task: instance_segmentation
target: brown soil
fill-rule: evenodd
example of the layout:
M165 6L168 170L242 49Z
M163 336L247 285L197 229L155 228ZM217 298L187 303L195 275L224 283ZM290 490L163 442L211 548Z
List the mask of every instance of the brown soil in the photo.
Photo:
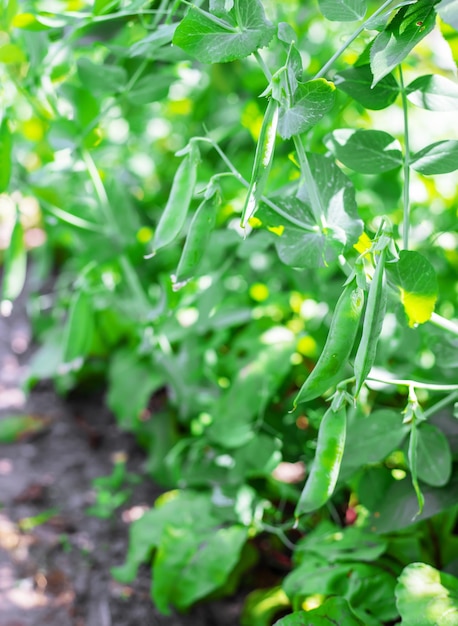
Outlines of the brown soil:
M149 596L150 574L146 565L133 586L121 586L110 577L110 568L123 563L127 551L128 511L137 506L151 506L161 491L146 479L136 486L131 500L108 520L88 516L85 511L94 499L92 479L112 473L114 454L121 452L127 455L129 471L141 473L143 456L132 437L119 431L100 397L83 397L67 402L55 394L49 385L38 386L27 399L20 388L30 354L30 333L23 306L19 302L10 318L0 318L0 418L11 415L32 414L45 419L46 428L38 434L13 444L0 445L0 626L235 626L240 623L241 598L199 604L187 615L162 616L153 606Z

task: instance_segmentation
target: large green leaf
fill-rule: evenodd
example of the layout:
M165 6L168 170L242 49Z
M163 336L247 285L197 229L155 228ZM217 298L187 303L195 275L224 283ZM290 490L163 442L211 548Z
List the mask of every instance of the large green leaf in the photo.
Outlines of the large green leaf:
M410 327L429 321L434 308L438 293L436 273L430 262L418 252L402 250L400 254L399 262L387 265L387 269L392 280L399 288L401 298Z
M374 79L369 63L340 71L334 76L334 85L349 95L366 108L376 110L384 109L394 103L399 93L399 87L392 74L386 74L373 88L372 86Z
M422 108L433 111L454 111L458 110L458 84L440 75L430 74L417 78L408 85L406 91L409 101Z
M286 329L274 328L267 332L270 345L261 346L257 358L246 365L240 371L230 387L215 404L212 411L213 422L206 431L211 441L228 448L237 448L249 442L256 434L253 424L253 418L258 416L265 408L268 401L273 395L291 367L290 357L294 349L294 343L292 335Z
M402 619L401 626L456 626L458 622L458 578L449 574L439 571L430 565L423 563L411 563L402 571L396 590L397 606Z
M366 529L353 526L342 529L337 527L329 522L325 521L320 524L296 544L295 559L301 561L308 559L310 555L318 556L331 563L357 561L374 561L385 552L388 542Z
M317 79L298 85L293 97L291 105L288 105L285 101L281 104L278 126L278 132L283 139L288 139L293 135L302 133L318 123L322 118L333 106L335 99L335 87L332 83L324 79Z
M101 64L95 63L87 58L82 58L78 60L78 75L84 87L90 91L94 95L99 96L112 94L122 90L127 81L127 73L123 68L116 65Z
M458 169L458 140L444 140L429 145L424 148L413 155L410 162L413 169L425 175L434 175L448 173Z
M275 31L275 27L266 19L263 7L259 0L235 0L236 7L229 12L224 19L193 6L191 8L176 30L173 39L173 44L180 47L203 63L210 63L227 62L246 57L258 49L268 45Z
M341 472L343 476L348 475L363 466L381 461L400 445L408 432L409 427L402 423L402 417L400 413L389 409L383 409L373 412L369 416L356 415L347 423L347 439L342 461Z
M355 21L363 18L367 9L367 4L366 0L319 0L319 7L322 14L330 21Z
M405 59L410 52L435 26L436 14L434 8L434 3L429 0L419 0L413 4L401 7L393 19L375 39L371 47L370 56L371 68L374 76L373 85L375 85Z
M384 534L402 529L411 525L414 519L418 521L429 518L438 513L456 505L456 495L458 491L458 474L455 470L455 474L445 487L437 488L422 484L421 488L424 498L424 504L422 513L418 515L418 500L410 481L406 479L393 481L386 491L380 491L378 495L378 501L374 503L374 509L370 519L370 528L375 532Z
M446 485L451 476L452 466L452 455L448 441L444 433L438 428L432 424L424 423L418 427L417 456L417 470L418 478L429 485L438 487Z
M170 520L163 530L153 566L152 575L153 582L152 591L153 600L160 611L166 614L170 613L169 605L173 604L180 610L186 609L198 600L224 585L229 575L237 563L242 549L248 537L248 529L240 526L233 526L226 528L213 529L209 528L198 532L193 524L184 526L178 517L177 521Z
M344 165L358 172L369 174L376 174L391 170L402 165L403 161L401 147L398 141L391 135L382 131L372 130L362 130L341 129L334 131L325 138L326 145Z
M308 158L323 212L319 224L313 214L308 196L305 190L301 189L296 197L292 196L276 200L277 211L263 204L257 216L274 234L274 241L279 257L285 264L295 267L318 267L326 265L345 249L356 242L362 231L362 223L358 216L353 185L331 158L316 154L309 154Z

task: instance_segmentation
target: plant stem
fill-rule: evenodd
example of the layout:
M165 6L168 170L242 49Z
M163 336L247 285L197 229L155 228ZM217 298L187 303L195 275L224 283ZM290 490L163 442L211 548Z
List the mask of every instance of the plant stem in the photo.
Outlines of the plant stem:
M432 383L427 383L405 379L386 379L378 377L371 377L373 376L367 378L367 381L372 382L376 382L388 385L394 385L405 386L410 388L431 390L432 391L458 391L458 385L444 385Z
M333 55L314 77L314 79L323 77L336 60L351 44L363 31L371 20L376 17L386 9L391 4L393 0L386 0L374 13L361 24L358 28Z
M429 322L438 327L448 331L454 335L458 336L458 324L439 315L433 312L429 321Z
M109 228L108 236L112 236L118 239L121 235L104 185L94 161L88 151L83 149L82 154L88 173L90 177L98 199L100 207L104 214ZM132 293L141 305L146 315L150 307L148 299L138 278L138 276L129 259L125 253L119 254L119 262L128 285Z
M256 50L253 54L261 68L267 80L270 82L272 78L272 74L266 64L264 60L260 54L258 50Z
M424 410L424 416L426 419L433 415L443 408L447 406L453 402L458 399L458 390L451 393L436 403L428 409Z
M305 184L310 200L312 211L316 221L323 229L327 226L326 224L324 210L320 196L317 187L316 182L313 176L307 156L303 145L300 136L294 134L294 142L296 149L300 167L301 175Z
M244 187L249 188L249 183L237 169L217 143L209 137L194 137L193 140L208 143L213 147L230 170L234 176ZM310 232L317 232L317 227L314 227L299 220L285 211L280 207L265 196L261 197L262 202L268 206L277 214L289 222L299 227L303 230Z
M402 104L404 125L404 154L403 165L404 179L403 202L403 248L407 250L408 248L410 220L410 147L409 136L408 113L408 106L401 65L399 65L399 76L400 80Z

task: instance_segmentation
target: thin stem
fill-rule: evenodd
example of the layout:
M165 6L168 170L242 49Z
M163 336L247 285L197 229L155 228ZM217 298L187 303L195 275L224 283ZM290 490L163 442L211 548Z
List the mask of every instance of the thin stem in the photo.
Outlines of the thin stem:
M258 50L256 50L253 54L261 68L266 78L269 82L272 80L272 74L266 64L264 60L260 54Z
M334 54L328 61L313 78L315 79L323 77L337 59L351 44L363 31L371 20L376 17L386 9L391 4L393 0L386 0L374 13L361 24L358 28L344 43Z
M458 399L458 390L454 391L436 403L428 409L424 410L423 414L426 419L435 414L440 410L444 408L453 402Z
M410 147L409 136L408 113L408 106L401 65L399 65L399 73L404 125L404 142L405 146L403 164L404 179L403 202L403 211L404 215L403 220L403 248L407 250L408 248L410 220Z
M442 329L446 330L455 335L458 336L458 324L439 315L433 312L429 321L429 322L438 327Z
M249 182L243 177L217 143L209 137L194 137L193 140L209 143L217 152L221 158L228 167L234 176L244 187L249 188ZM306 231L311 232L317 232L317 228L304 223L299 220L285 211L280 207L265 196L261 196L262 203L264 203L276 213L284 219Z
M458 385L444 385L432 383L427 383L405 379L386 379L378 377L371 377L366 378L368 382L376 382L388 385L394 385L405 386L409 388L420 389L424 389L434 391L454 391L458 390Z
M307 192L309 196L312 210L317 224L320 224L323 229L327 226L325 218L324 210L320 196L310 166L301 138L297 134L294 137L294 143L296 148L301 172L301 176L306 186Z

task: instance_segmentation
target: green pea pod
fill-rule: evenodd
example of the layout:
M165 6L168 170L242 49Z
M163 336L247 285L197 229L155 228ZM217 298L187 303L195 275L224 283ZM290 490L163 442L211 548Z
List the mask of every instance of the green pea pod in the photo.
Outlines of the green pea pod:
M322 395L325 391L338 382L341 378L353 346L358 328L364 302L364 291L356 286L354 278L345 287L337 303L326 342L322 352L315 367L301 388L294 401L294 407L300 402L309 401Z
M170 193L166 206L157 226L153 241L153 250L155 251L171 243L179 234L184 224L191 201L197 177L197 167L199 160L199 151L195 143L191 143L187 153L175 174Z
M83 358L87 356L92 344L94 333L94 316L90 298L84 291L74 292L71 302L64 339L63 359L65 363L71 362L78 358Z
M9 245L5 253L2 298L3 301L12 302L20 295L25 284L26 272L26 251L24 241L24 234L23 229L18 216L11 235L11 237Z
M321 422L318 435L316 454L313 464L295 511L295 516L298 517L303 514L316 510L325 504L334 492L338 477L345 444L346 432L346 409L344 403L335 411L332 406L327 410Z
M279 114L279 106L277 100L271 97L268 104L264 117L256 149L254 162L252 170L251 179L242 213L241 222L241 227L245 227L249 218L253 216L257 209L265 188L273 159Z
M387 289L385 271L385 257L386 249L383 249L380 255L369 290L361 340L355 358L354 369L356 380L356 390L355 395L358 395L365 380L375 361L376 351L386 311L387 295Z
M212 186L199 206L191 222L189 230L174 280L175 290L194 276L197 268L205 253L210 236L214 228L216 220L217 209L221 202L221 196L218 187Z
M12 138L6 118L4 118L0 126L0 161L1 165L0 170L0 193L5 192L8 188L11 172L12 161L11 157L12 149Z

